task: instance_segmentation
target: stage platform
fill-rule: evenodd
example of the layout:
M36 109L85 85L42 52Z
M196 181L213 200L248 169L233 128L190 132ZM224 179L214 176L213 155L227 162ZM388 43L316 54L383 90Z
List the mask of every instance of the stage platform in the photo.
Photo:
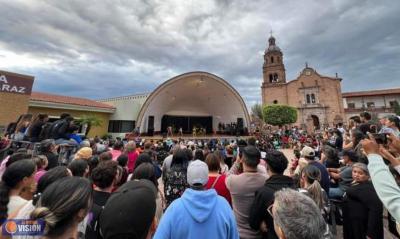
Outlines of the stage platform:
M163 135L145 136L141 136L140 138L148 140L152 140L156 141L169 139L176 140L182 139L186 141L193 140L201 140L220 139L228 140L243 139L247 139L253 136L239 136L229 135L215 134L211 134L194 136L191 134L183 134L183 136L175 135L171 137L163 137Z

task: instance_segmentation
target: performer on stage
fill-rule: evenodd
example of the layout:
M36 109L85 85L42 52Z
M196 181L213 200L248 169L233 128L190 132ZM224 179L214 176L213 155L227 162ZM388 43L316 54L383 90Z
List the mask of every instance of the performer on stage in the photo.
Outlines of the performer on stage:
M194 126L192 130L192 133L193 137L196 137L196 132L197 130L195 126Z
M167 137L173 137L172 126L169 126L167 129Z
M183 135L183 130L181 126L179 129L179 134L181 138Z

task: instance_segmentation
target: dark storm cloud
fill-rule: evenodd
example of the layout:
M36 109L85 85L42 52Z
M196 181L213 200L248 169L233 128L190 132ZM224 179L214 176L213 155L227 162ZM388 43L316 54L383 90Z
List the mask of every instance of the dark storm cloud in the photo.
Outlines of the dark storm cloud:
M400 59L399 1L294 1L193 1L163 1L159 0L139 1L15 1L0 0L0 63L5 62L5 69L36 75L35 90L46 91L92 98L99 98L145 92L149 92L162 82L174 76L188 71L201 70L216 74L227 80L242 94L248 105L261 101L260 87L262 79L263 52L272 27L278 44L283 51L288 80L294 79L302 69L306 61L321 74L333 76L337 71L343 79L342 91L399 87ZM32 59L23 62L19 57ZM9 60L11 53L17 56Z

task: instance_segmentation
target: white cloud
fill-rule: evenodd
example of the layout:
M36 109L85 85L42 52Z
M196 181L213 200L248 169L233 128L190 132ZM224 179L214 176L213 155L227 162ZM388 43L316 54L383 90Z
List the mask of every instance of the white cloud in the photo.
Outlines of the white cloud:
M303 1L244 1L196 0L103 1L88 0L56 1L12 1L0 0L0 68L36 75L35 90L40 90L96 98L151 91L159 84L175 75L194 70L208 71L226 79L240 92L248 105L261 101L260 88L262 77L263 53L271 27L283 52L288 80L296 78L307 60L319 73L333 76L337 71L344 79L342 85L343 91L358 90L361 83L373 88L400 86L396 80L400 75L400 60L398 56L400 49L400 31L397 26L400 21L400 2L392 0L378 2L370 0L348 1L344 0L318 1L309 0ZM384 80L376 82L377 77Z

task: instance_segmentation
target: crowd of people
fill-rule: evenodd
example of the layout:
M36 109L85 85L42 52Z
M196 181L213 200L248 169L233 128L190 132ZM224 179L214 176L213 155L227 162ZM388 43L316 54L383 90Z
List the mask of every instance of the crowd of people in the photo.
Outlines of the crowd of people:
M353 117L345 128L341 123L334 128L318 132L307 132L291 129L288 138L296 139L287 146L293 149L295 157L288 159L276 143L276 134L262 133L243 139L235 138L229 139L189 140L177 139L147 140L138 138L133 141L122 139L80 138L76 133L77 127L70 115L64 114L56 121L49 124L47 115L40 114L33 119L32 115L25 115L9 127L6 134L1 140L0 149L7 149L0 163L0 223L4 224L10 219L24 219L41 220L45 222L44 235L8 235L2 226L0 236L7 238L194 238L276 238L284 239L335 238L333 225L343 224L343 238L384 238L384 211L388 211L389 231L398 237L396 226L400 219L400 189L398 185L400 169L400 116L390 116L380 119L378 124L372 122L370 113L365 112L358 117ZM69 145L73 148L63 161L60 156L60 145ZM26 145L17 143L24 141L33 142Z

